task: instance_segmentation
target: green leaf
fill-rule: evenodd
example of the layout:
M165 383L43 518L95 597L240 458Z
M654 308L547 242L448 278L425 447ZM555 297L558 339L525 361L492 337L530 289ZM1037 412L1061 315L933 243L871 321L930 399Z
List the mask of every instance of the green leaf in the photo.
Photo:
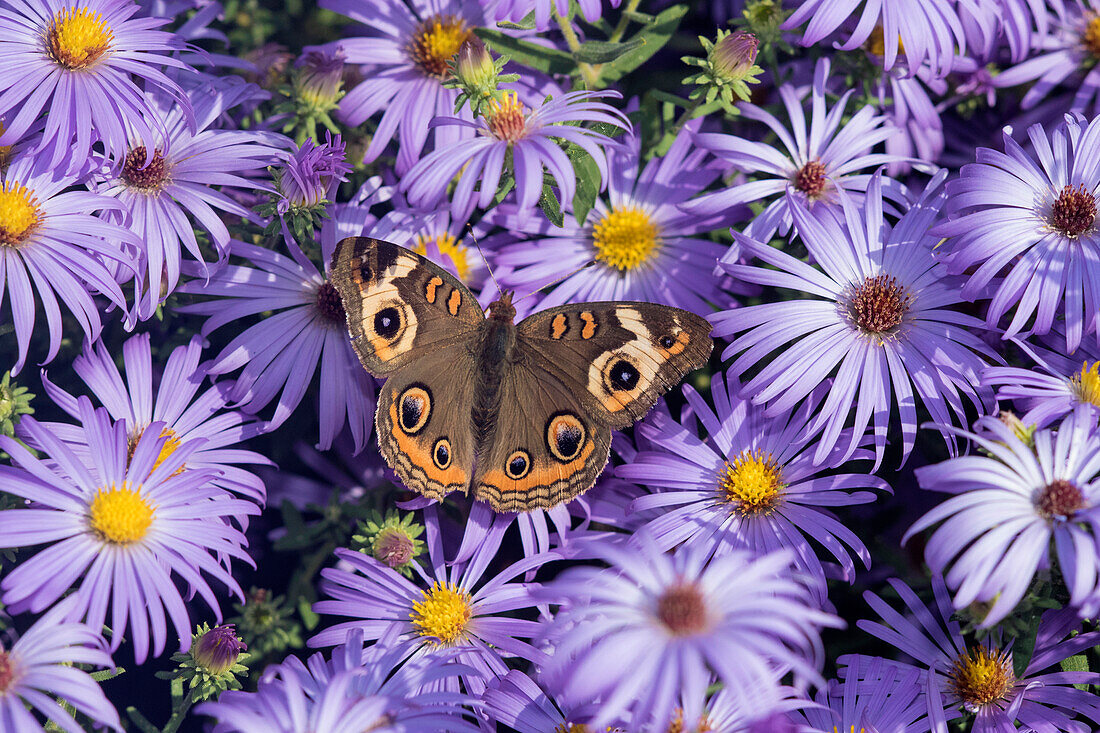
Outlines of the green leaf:
M563 226L564 220L560 204L557 197L548 183L544 183L542 194L539 201L539 205L549 221L559 227Z
M476 28L475 32L492 50L507 57L516 62L545 73L556 74L569 74L575 70L575 63L571 55L557 49L543 47L527 41L510 36L500 31L484 28Z
M1034 650L1038 628L1038 616L1036 616L1028 626L1015 639L1012 652L1014 673L1017 679L1023 679L1025 671L1031 659Z
M618 80L644 63L665 45L675 32L688 10L687 5L675 5L666 9L656 16L653 23L643 28L631 40L644 39L644 44L620 56L600 69L601 82L610 83Z
M647 41L643 38L634 38L626 42L616 43L604 41L588 41L581 44L577 50L573 52L573 57L577 62L593 64L605 64L613 61L628 52L645 45Z
M313 630L318 624L320 619L319 615L312 610L312 606L306 599L301 598L298 604L298 611L307 630Z
M598 167L593 158L581 148L574 146L569 150L569 156L577 178L577 185L572 204L575 219L578 225L583 225L596 200L601 179Z
M533 10L517 22L507 21L500 21L496 24L498 28L520 30L530 30L535 28L535 14Z
M1088 658L1083 654L1077 654L1061 661L1060 665L1062 672L1090 672ZM1087 691L1089 685L1085 684L1075 684L1074 686L1081 690Z
M112 679L124 673L126 671L121 667L115 667L117 668L94 671L89 674L95 682L100 682Z

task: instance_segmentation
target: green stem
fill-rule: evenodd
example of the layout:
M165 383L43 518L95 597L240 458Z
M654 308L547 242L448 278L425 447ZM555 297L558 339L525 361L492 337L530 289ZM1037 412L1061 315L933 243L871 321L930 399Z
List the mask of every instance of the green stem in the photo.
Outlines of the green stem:
M575 32L570 23L555 12L555 17L570 50L575 53L580 47L580 42ZM599 85L599 73L593 65L579 61L578 68L588 87L592 88Z
M670 136L675 137L687 122L691 120L693 115L697 109L703 102L703 97L701 96L695 98L679 117L673 125L672 128L665 133L666 137Z
M160 733L175 733L177 732L193 702L193 697L190 691L184 691L183 686L183 681L180 677L172 680L171 685L172 697L174 702L172 715Z
M614 43L619 41L624 34L629 22L628 13L636 12L641 0L629 0L623 12L617 25L609 38L609 42Z

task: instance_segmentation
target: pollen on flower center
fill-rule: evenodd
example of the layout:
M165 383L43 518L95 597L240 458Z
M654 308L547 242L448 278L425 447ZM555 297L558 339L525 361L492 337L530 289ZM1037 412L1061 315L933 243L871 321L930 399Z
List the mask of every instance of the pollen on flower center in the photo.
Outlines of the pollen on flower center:
M0 189L0 246L16 247L23 243L41 221L42 215L33 192L17 182L12 181L4 184Z
M592 234L593 244L596 251L595 259L622 272L633 270L649 262L658 251L660 240L660 230L648 214L639 208L630 207L611 210L598 221L593 228Z
M527 122L524 107L514 92L507 91L499 99L491 101L487 106L486 114L486 122L490 133L496 138L506 142L513 143L525 136L527 132Z
M150 472L155 471L182 443L177 433L169 428L164 428L159 437L166 438ZM128 450L127 465L131 462L139 442L144 432L144 427L128 437ZM182 466L174 472L173 476L181 474L186 468Z
M878 275L866 279L850 297L847 304L848 314L852 322L865 333L877 335L892 333L900 326L912 302L912 298L894 276Z
M1071 379L1071 389L1081 403L1090 403L1100 408L1100 361L1090 363L1084 362L1081 371L1073 375Z
M10 655L10 653L0 648L0 699L13 686L16 676L16 666Z
M1041 516L1050 519L1057 517L1064 518L1070 518L1078 511L1084 508L1087 504L1080 488L1070 481L1063 479L1056 479L1041 490L1036 500L1036 509Z
M1052 207L1049 223L1052 228L1067 236L1076 237L1092 228L1097 212L1096 200L1092 193L1086 190L1082 183L1076 187L1068 185L1064 186Z
M854 725L853 725L846 728L843 726L834 726L834 733L856 733L856 729ZM865 728L859 728L859 733L865 733Z
M590 733L590 729L586 724L572 723L565 722L556 726L553 733Z
M768 514L780 503L785 485L782 480L782 473L779 464L771 454L763 451L746 450L731 463L727 462L719 475L719 488L724 494L725 500L735 505L737 511L744 515Z
M796 189L805 193L807 197L813 199L819 197L825 189L827 182L825 165L818 159L805 163L795 176L793 182Z
M999 650L980 647L956 658L948 675L951 689L963 702L965 707L972 712L976 712L984 706L1005 698L1013 689L1016 683L1010 654Z
M147 150L143 145L133 149L127 154L121 176L127 185L133 188L148 192L159 191L168 180L169 166L159 149L155 150L151 159L146 166Z
M84 8L68 8L55 14L54 19L46 35L47 49L50 56L59 64L71 70L85 69L97 62L110 48L113 38L112 30L103 20L101 13Z
M422 599L414 603L410 615L410 619L422 637L428 637L436 639L440 645L453 645L461 639L472 616L470 595L449 582L441 585L437 582L429 589L422 592Z
M346 314L339 293L332 284L327 281L319 286L316 297L316 308L324 320L345 328L347 321Z
M463 43L473 35L472 30L463 19L450 15L436 15L420 23L407 44L406 49L410 59L428 75L441 79L445 78L448 74L447 62L458 52Z
M657 600L656 614L659 621L673 634L679 636L694 634L704 630L708 625L708 617L706 605L701 592L694 583L679 583L666 588Z
M416 235L416 245L412 250L427 257L429 245L433 245L440 255L450 258L456 270L460 280L467 283L470 272L470 265L465 247L458 245L456 237L447 232L437 235Z
M1086 25L1085 30L1082 36L1082 42L1086 50L1096 58L1100 58L1100 15L1092 14L1092 16Z
M89 507L88 521L91 528L104 541L124 545L139 541L145 537L153 521L155 509L139 492L125 484L121 487L102 488L97 491Z
M699 720L697 725L693 728L687 727L684 720L684 712L682 708L677 708L671 721L665 733L684 733L689 730L695 733L705 733L713 730L708 721L705 715Z

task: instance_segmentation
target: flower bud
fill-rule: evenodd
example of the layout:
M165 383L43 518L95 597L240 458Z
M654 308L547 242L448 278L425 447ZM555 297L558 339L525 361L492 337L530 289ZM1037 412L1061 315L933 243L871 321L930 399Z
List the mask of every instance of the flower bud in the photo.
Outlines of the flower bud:
M191 649L191 654L197 666L209 674L215 676L223 674L233 667L237 662L241 652L247 648L243 641L236 636L235 628L232 624L215 627L203 633L194 640Z
M299 99L308 105L325 110L333 108L342 94L341 90L344 66L346 55L340 46L333 47L317 47L306 51L296 62L295 90Z
M470 36L461 46L455 58L454 69L455 76L465 87L480 90L495 90L497 72L494 62L482 40L476 36Z
M397 528L385 528L378 535L373 544L373 557L391 568L398 568L408 563L413 558L415 549L413 539L406 533Z
M731 81L743 79L753 67L757 56L758 44L756 37L749 32L739 31L719 39L710 52L710 60L717 75Z
M339 134L334 138L326 133L326 142L317 146L312 139L308 139L293 153L288 156L279 174L279 192L281 199L278 204L278 213L285 214L289 211L311 210L332 197L339 182L346 180L346 174L352 170L345 160L345 146Z

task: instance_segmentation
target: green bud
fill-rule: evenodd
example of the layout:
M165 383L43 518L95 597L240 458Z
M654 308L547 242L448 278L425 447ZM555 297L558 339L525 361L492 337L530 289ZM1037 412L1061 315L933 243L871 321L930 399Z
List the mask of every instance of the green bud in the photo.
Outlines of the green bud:
M752 34L742 31L738 31L720 38L711 50L708 58L716 75L731 83L738 80L743 80L748 76L755 64L758 45L756 37Z
M373 512L366 522L360 522L360 532L353 537L353 546L365 554L369 554L382 563L407 576L411 576L414 561L423 551L423 542L417 538L423 533L423 527L413 522L413 515L409 513L402 516L399 512L390 509L384 518L377 512Z
M27 388L12 383L10 373L5 373L0 380L0 433L12 437L21 415L34 413L34 411L30 404L35 395L29 392Z
M236 664L241 652L247 648L243 641L237 637L233 624L215 627L199 635L195 636L191 648L191 654L197 665L205 671L212 675L222 675Z

